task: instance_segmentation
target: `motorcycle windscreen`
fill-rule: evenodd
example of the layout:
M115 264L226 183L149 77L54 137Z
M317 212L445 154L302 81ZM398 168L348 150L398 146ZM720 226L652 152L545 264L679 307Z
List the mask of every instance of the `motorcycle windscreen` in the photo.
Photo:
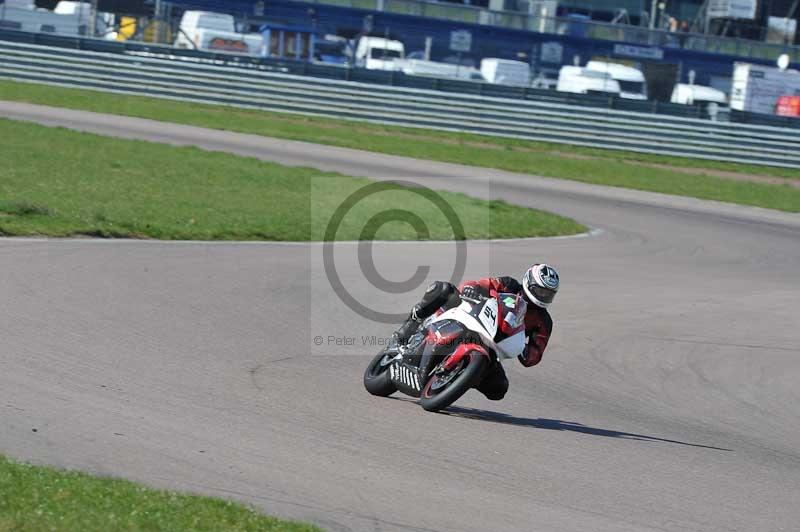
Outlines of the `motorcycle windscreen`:
M500 308L500 321L501 331L508 336L512 336L520 330L524 328L524 322L527 309L527 305L524 299L518 294L512 294L502 293L498 295L498 299L502 304Z
M498 356L502 359L510 359L515 358L522 353L525 347L525 334L523 330L500 341L496 344L498 349Z

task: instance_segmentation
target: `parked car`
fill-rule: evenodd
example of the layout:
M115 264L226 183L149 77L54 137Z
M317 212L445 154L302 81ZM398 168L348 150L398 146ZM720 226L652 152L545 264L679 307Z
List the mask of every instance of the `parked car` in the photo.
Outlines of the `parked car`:
M351 62L351 55L347 39L334 35L325 35L323 39L316 40L314 44L313 61L321 64L348 67Z

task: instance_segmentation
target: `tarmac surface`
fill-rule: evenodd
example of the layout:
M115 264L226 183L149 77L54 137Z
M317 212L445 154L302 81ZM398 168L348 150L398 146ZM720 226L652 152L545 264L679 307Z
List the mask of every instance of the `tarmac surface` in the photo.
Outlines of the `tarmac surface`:
M362 389L363 368L395 326L352 312L329 287L320 244L238 243L20 239L0 239L0 451L12 457L246 501L276 515L316 522L329 530L544 531L795 531L800 517L800 215L252 136L115 116L0 102L0 116L124 137L200 147L373 178L395 178L544 209L571 217L594 229L582 237L468 243L465 278L519 273L532 261L547 261L559 267L563 287L552 309L555 331L542 363L533 369L506 363L511 386L505 401L492 403L473 390L444 414L426 413L409 398L375 398ZM376 243L371 248L379 274L396 282L409 277L419 265L430 265L426 280L449 277L454 267L453 243ZM404 312L425 288L391 294L364 279L353 243L335 245L336 268L347 291L358 301L385 311Z

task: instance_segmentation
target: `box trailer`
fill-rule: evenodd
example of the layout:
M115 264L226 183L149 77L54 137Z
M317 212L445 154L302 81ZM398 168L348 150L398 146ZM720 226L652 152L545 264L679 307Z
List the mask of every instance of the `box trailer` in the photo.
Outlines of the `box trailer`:
M753 64L736 62L734 66L734 71L730 101L730 107L735 110L768 114L775 114L778 97L800 95L800 73L796 70L783 70L779 68Z

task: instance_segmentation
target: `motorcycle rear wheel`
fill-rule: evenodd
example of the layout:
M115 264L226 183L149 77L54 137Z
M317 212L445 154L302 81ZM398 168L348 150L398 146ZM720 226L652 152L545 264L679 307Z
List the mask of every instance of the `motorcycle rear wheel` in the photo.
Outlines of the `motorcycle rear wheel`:
M389 371L390 364L388 362L394 358L394 354L383 351L375 356L366 368L363 379L364 385L367 391L371 394L377 396L386 397L397 391L397 388L391 380Z
M445 374L434 373L426 383L421 393L419 402L423 409L434 412L446 408L458 399L479 381L489 362L486 356L476 351L471 351L464 356L458 366Z

